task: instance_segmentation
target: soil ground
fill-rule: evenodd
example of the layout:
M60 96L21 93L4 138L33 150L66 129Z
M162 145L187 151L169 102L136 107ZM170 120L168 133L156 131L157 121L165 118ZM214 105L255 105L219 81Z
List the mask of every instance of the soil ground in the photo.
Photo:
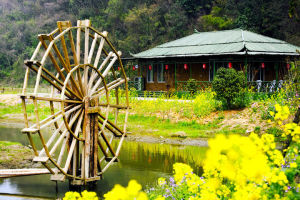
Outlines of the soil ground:
M6 169L25 168L29 168L37 165L32 162L33 157L33 153L32 151L29 147L23 146L21 144L5 141L0 141L0 169Z

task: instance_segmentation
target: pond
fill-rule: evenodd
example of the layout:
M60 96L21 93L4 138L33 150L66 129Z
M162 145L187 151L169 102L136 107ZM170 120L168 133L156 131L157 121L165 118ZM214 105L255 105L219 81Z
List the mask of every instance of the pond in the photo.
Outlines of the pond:
M127 186L129 180L134 179L144 186L142 187L154 185L159 177L167 177L172 174L172 165L176 162L183 162L190 165L198 175L202 174L202 164L207 147L188 146L184 146L164 144L155 144L129 141L125 141L123 144L120 156L119 155L120 161L109 168L105 174L103 179L97 182L97 184L93 190L100 196L112 189L115 184L120 184L124 186ZM50 181L50 175L36 175L38 176L14 177L15 178L0 179L0 199L41 199L48 198L52 199L64 196L65 192L69 191L69 186L68 181L55 183L55 182ZM4 127L0 127L0 140L5 140L19 142L25 145L29 144L26 136L21 134L21 129L17 128ZM8 194L13 194L10 196L6 195Z

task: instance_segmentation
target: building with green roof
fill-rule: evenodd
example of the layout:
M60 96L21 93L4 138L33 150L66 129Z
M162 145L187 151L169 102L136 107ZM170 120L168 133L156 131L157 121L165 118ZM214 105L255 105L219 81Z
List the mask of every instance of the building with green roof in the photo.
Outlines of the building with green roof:
M299 58L300 47L287 43L287 42L240 29L233 30L207 32L200 32L196 31L191 35L169 42L160 45L145 51L132 55L138 62L138 69L139 73L145 80L145 89L151 91L166 91L171 89L184 90L186 83L190 78L194 79L203 87L209 85L219 67L228 67L244 71L246 77L249 83L257 86L258 90L270 90L282 82L290 67L290 62L294 61Z

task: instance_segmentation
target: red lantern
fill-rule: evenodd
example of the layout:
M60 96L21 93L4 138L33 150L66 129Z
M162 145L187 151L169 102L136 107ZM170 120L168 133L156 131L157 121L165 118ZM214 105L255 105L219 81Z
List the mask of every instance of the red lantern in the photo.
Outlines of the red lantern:
M150 64L149 66L149 70L152 70L152 66Z
M184 69L187 70L188 69L188 65L186 64L184 64Z
M169 68L169 66L167 65L165 65L165 69L168 70Z
M136 68L135 67L134 65L132 68L134 72Z
M206 69L206 64L204 63L203 65L203 69Z
M229 69L230 68L232 68L232 63L230 61L228 64Z
M265 68L265 64L263 63L261 63L261 68L264 69Z
M288 62L286 66L287 68L288 71L290 68L290 64Z

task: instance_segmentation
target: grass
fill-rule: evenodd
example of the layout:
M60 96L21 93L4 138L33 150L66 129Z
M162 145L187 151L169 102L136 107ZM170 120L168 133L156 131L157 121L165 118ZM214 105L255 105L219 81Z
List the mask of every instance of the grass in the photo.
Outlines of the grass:
M160 118L153 116L146 116L135 114L129 116L128 123L128 131L134 133L134 134L158 136L171 137L178 132L184 132L187 137L197 138L195 137L208 138L215 136L215 134L230 134L228 133L245 134L245 129L238 127L233 128L227 127L221 128L221 123L223 119L221 118L217 118L211 122L204 124L197 123L195 120L191 121L185 121L173 122L167 119L163 120ZM121 122L124 118L124 114L120 114Z
M0 141L0 148L14 145L20 145L21 147L21 144L17 142L5 141Z
M1 119L5 118L5 115L10 114L22 114L23 112L21 104L13 105L8 105L1 103L0 104L0 119L3 118ZM40 119L43 119L50 115L51 112L49 107L43 106L39 106L39 111ZM27 112L29 116L30 117L34 117L34 105L32 104L28 104L26 107Z
M32 159L32 151L28 148L25 147L21 144L17 142L5 141L0 141L0 167L3 168L27 168L31 165L27 165L29 159Z

